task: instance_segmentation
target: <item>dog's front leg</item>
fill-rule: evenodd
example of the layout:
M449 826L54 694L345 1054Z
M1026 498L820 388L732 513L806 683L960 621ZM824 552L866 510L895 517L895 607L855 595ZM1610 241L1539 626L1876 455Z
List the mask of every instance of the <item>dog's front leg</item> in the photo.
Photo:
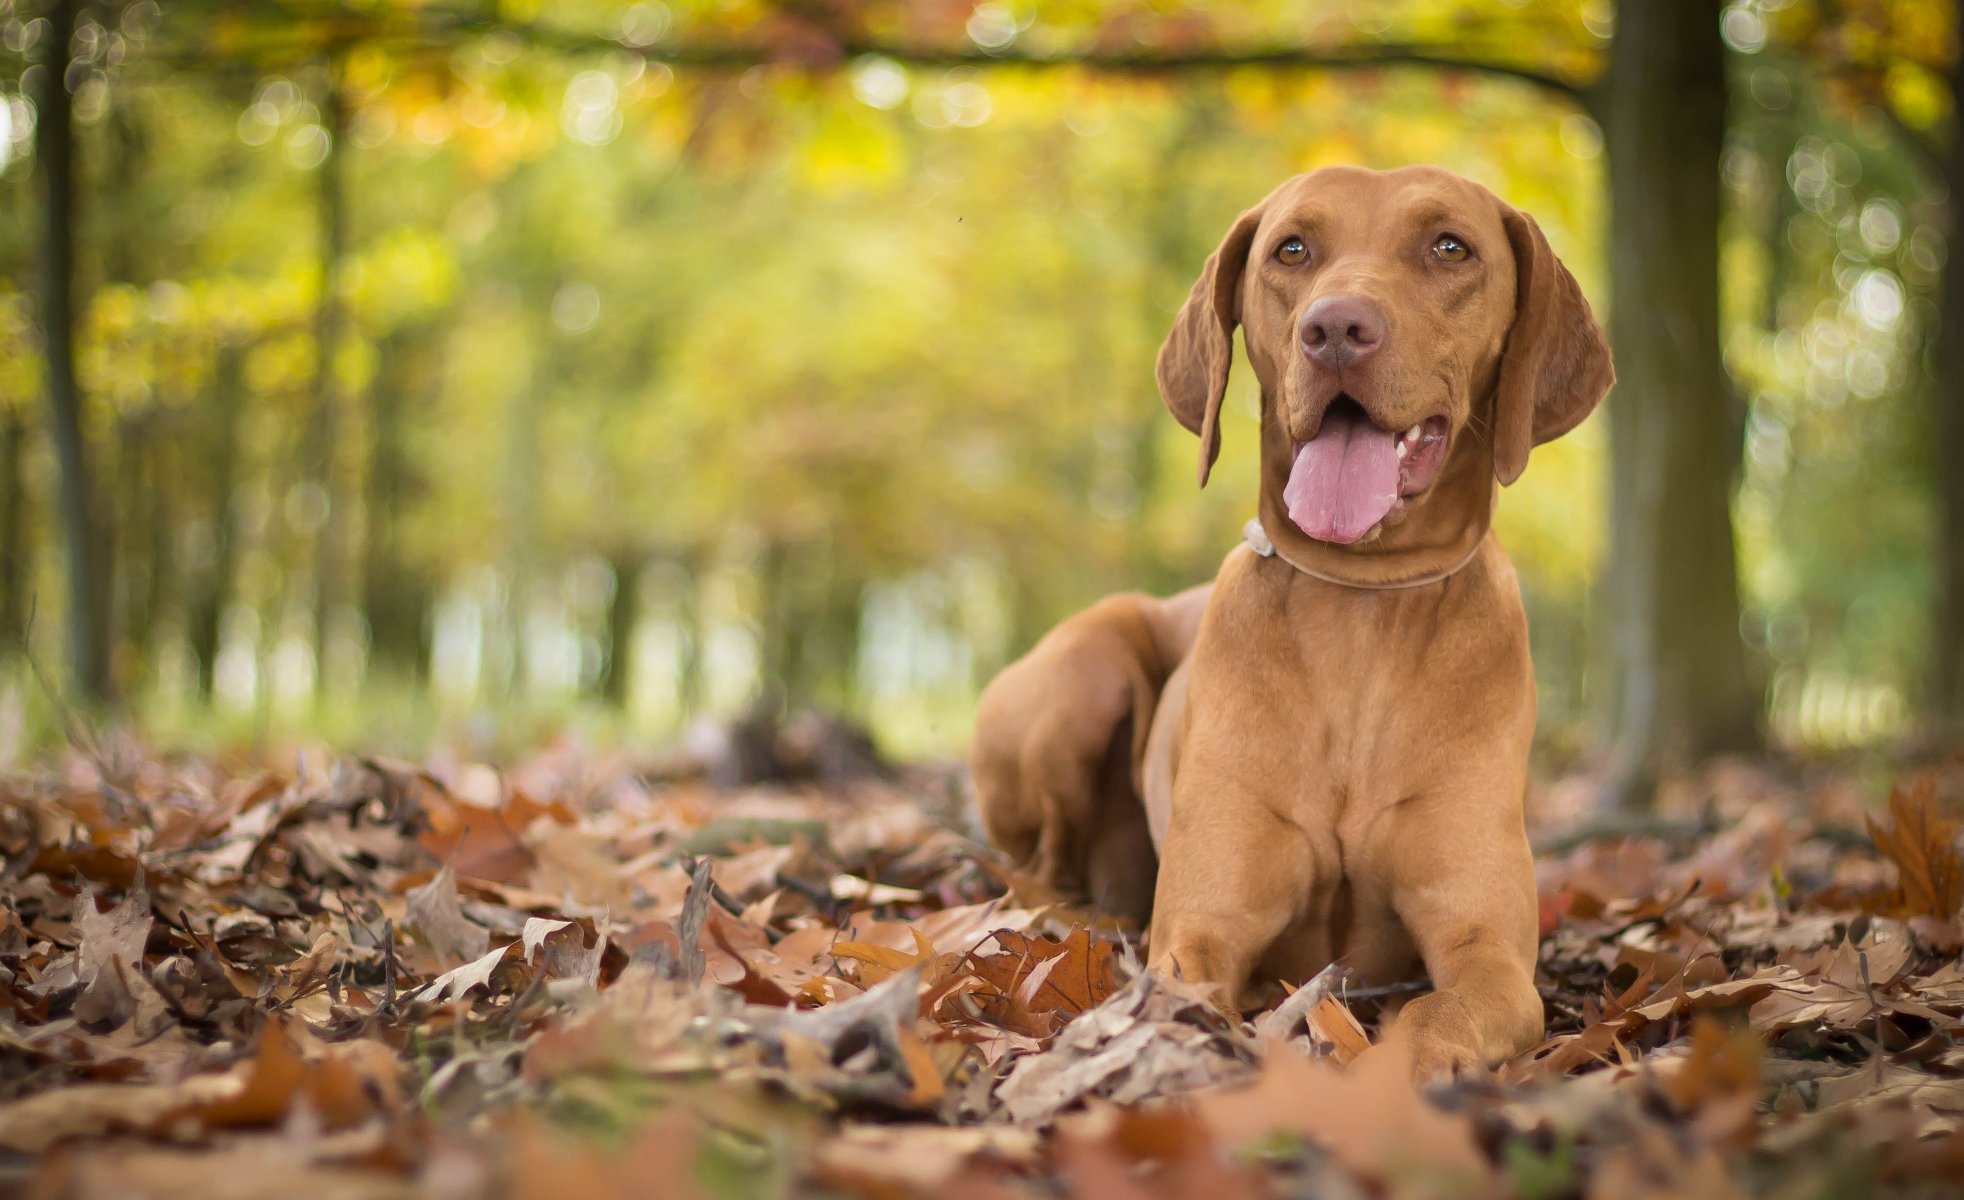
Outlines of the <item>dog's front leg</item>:
M1284 810L1264 791L1277 786L1242 754L1206 755L1204 740L1192 741L1175 783L1170 825L1163 844L1151 926L1149 966L1203 986L1215 1007L1238 1016L1240 997L1263 954L1296 922L1316 893L1315 855L1301 828L1277 815Z
M1465 1070L1501 1061L1536 1045L1545 1030L1544 1010L1534 983L1538 928L1532 856L1517 803L1464 793L1417 799L1401 811L1386 857L1394 907L1421 954L1435 990L1408 1003L1395 1021L1389 1039L1406 1047L1420 1076Z

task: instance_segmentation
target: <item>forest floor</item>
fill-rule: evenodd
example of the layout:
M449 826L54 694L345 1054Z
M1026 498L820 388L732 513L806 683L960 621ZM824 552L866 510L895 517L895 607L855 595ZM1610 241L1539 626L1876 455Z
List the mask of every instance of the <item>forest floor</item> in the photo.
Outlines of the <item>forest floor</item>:
M1141 974L1136 939L1012 893L999 861L965 835L956 773L919 768L832 786L717 787L620 756L556 747L501 772L438 755L418 766L362 759L179 759L104 748L0 779L0 1193L40 1197L533 1197L831 1195L878 1197L1679 1197L1951 1194L1964 1174L1964 883L1954 822L1964 764L1902 775L1891 790L1835 770L1716 769L1677 798L1682 819L1635 837L1560 837L1563 787L1540 788L1542 949L1547 1042L1491 1074L1418 1089L1390 1053L1364 1056L1389 1000L1328 974L1249 1023L1228 1023L1177 983Z

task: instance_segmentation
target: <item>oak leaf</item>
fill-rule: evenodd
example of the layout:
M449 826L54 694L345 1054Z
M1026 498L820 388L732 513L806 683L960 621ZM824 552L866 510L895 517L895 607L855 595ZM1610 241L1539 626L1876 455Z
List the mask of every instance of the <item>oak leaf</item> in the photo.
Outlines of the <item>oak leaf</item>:
M1909 917L1925 916L1945 921L1964 910L1964 862L1956 848L1960 825L1938 812L1934 778L1925 776L1892 790L1889 800L1890 823L1885 826L1867 817L1868 830L1875 845L1898 869L1898 885L1881 910L1886 915Z

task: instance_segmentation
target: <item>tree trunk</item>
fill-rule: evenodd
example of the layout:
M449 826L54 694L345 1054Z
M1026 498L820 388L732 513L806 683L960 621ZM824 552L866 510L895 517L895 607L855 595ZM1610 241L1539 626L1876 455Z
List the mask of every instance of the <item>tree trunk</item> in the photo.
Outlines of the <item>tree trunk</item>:
M1656 0L1620 6L1611 59L1606 134L1611 176L1611 333L1619 375L1611 407L1611 593L1616 651L1616 739L1602 799L1607 807L1647 806L1659 777L1712 752L1751 746L1759 734L1760 696L1745 667L1730 504L1742 451L1742 418L1721 359L1718 323L1720 157L1727 119L1726 67L1717 0Z
M864 583L859 578L834 579L828 592L827 623L830 633L828 644L828 676L825 697L838 713L853 714L860 712L861 697L858 670L861 647Z
M114 463L100 485L103 502L113 501L103 544L114 547L97 586L112 604L107 621L112 649L110 670L122 695L139 695L153 683L156 638L172 562L169 545L175 477L167 470L173 406L168 371L160 371L152 381L157 394L117 419ZM145 188L146 136L135 105L125 98L112 105L105 127L103 184L89 235L99 248L103 280L142 287L152 275L143 269L144 253L152 244L153 224L146 216L156 197ZM170 350L159 346L159 362L169 358Z
M1934 717L1941 728L1964 729L1964 472L1957 466L1964 455L1964 190L1964 114L1953 114L1948 152L1949 252L1944 259L1940 288L1941 320L1933 356L1936 447L1933 462L1939 505L1935 562L1937 578L1933 627L1935 638L1932 684ZM1953 98L1964 99L1964 53L1954 57L1949 79ZM1964 22L1964 4L1957 5L1958 19Z
M1148 251L1140 297L1149 356L1172 320L1160 306L1163 300L1177 306L1190 286L1196 266L1212 245L1193 246L1191 189L1179 186L1194 151L1219 124L1216 97L1195 91L1181 105L1171 131L1152 156L1150 173L1138 192L1142 198L1138 234ZM1130 522L1130 586L1166 593L1199 581L1187 577L1180 567L1166 562L1160 539L1147 536L1148 519L1160 475L1157 444L1166 415L1162 405L1132 394L1130 420L1126 423L1132 512ZM1187 475L1173 477L1183 492L1191 489Z
M151 555L152 539L159 514L148 485L151 468L150 444L155 435L144 413L123 415L117 419L114 463L102 487L113 497L113 554L103 584L112 598L110 627L118 633L113 671L126 694L141 695L151 641L152 615L148 610L149 580L161 564Z
M315 413L309 468L312 482L319 488L325 514L314 545L316 693L325 692L329 681L331 634L342 592L345 503L338 466L341 397L335 371L335 357L342 340L345 316L340 294L340 269L348 241L344 168L346 124L345 100L341 92L338 58L329 58L320 112L329 143L317 177L318 250L321 282L315 317L317 358L313 386Z
M701 603L703 578L711 566L709 555L695 551L681 557L682 575L676 596L676 620L682 632L676 684L678 715L684 723L701 712L704 699L704 671L707 630Z
M59 509L66 552L67 616L67 658L76 698L88 704L108 701L112 692L104 615L108 609L98 581L102 570L101 541L74 365L75 188L72 101L66 79L79 5L78 0L54 0L47 9L49 53L37 102L35 150L44 188L42 320L51 429L59 470Z
M792 633L790 569L787 560L790 554L781 540L774 537L766 543L757 568L758 620L758 683L760 691L783 689L788 685L795 655L795 643Z
M609 706L623 711L627 708L632 684L633 657L633 637L640 613L640 585L643 562L639 555L623 552L610 557L614 583L608 611L608 631L607 650L600 682L600 692Z
M383 343L371 396L370 430L372 439L363 522L362 606L369 633L370 667L383 666L418 680L426 676L429 658L428 623L430 592L426 577L404 554L400 520L413 487L403 430L406 404L423 384L428 348L427 330L399 332Z
M27 496L24 474L26 429L19 413L0 413L0 664L12 659L24 649L26 628Z
M240 416L243 406L243 350L227 346L218 351L211 396L212 423L205 462L209 483L203 502L210 533L209 556L203 558L196 572L187 572L187 618L189 638L197 665L199 698L208 703L213 697L217 659L235 555L231 505L237 468Z
M525 626L535 579L540 575L535 496L540 454L541 417L537 383L547 373L534 367L509 396L505 419L507 429L502 491L504 600L495 615L487 641L485 678L487 695L502 702L518 696L526 686Z

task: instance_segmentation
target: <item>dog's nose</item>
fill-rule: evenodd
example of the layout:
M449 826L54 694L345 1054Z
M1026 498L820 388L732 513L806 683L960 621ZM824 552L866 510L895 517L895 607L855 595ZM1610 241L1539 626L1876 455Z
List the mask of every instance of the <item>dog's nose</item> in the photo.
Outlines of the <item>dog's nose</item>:
M1335 369L1354 364L1377 350L1386 335L1386 320L1377 305L1365 297L1356 295L1336 295L1322 298L1311 304L1301 319L1299 337L1305 352L1316 362Z

